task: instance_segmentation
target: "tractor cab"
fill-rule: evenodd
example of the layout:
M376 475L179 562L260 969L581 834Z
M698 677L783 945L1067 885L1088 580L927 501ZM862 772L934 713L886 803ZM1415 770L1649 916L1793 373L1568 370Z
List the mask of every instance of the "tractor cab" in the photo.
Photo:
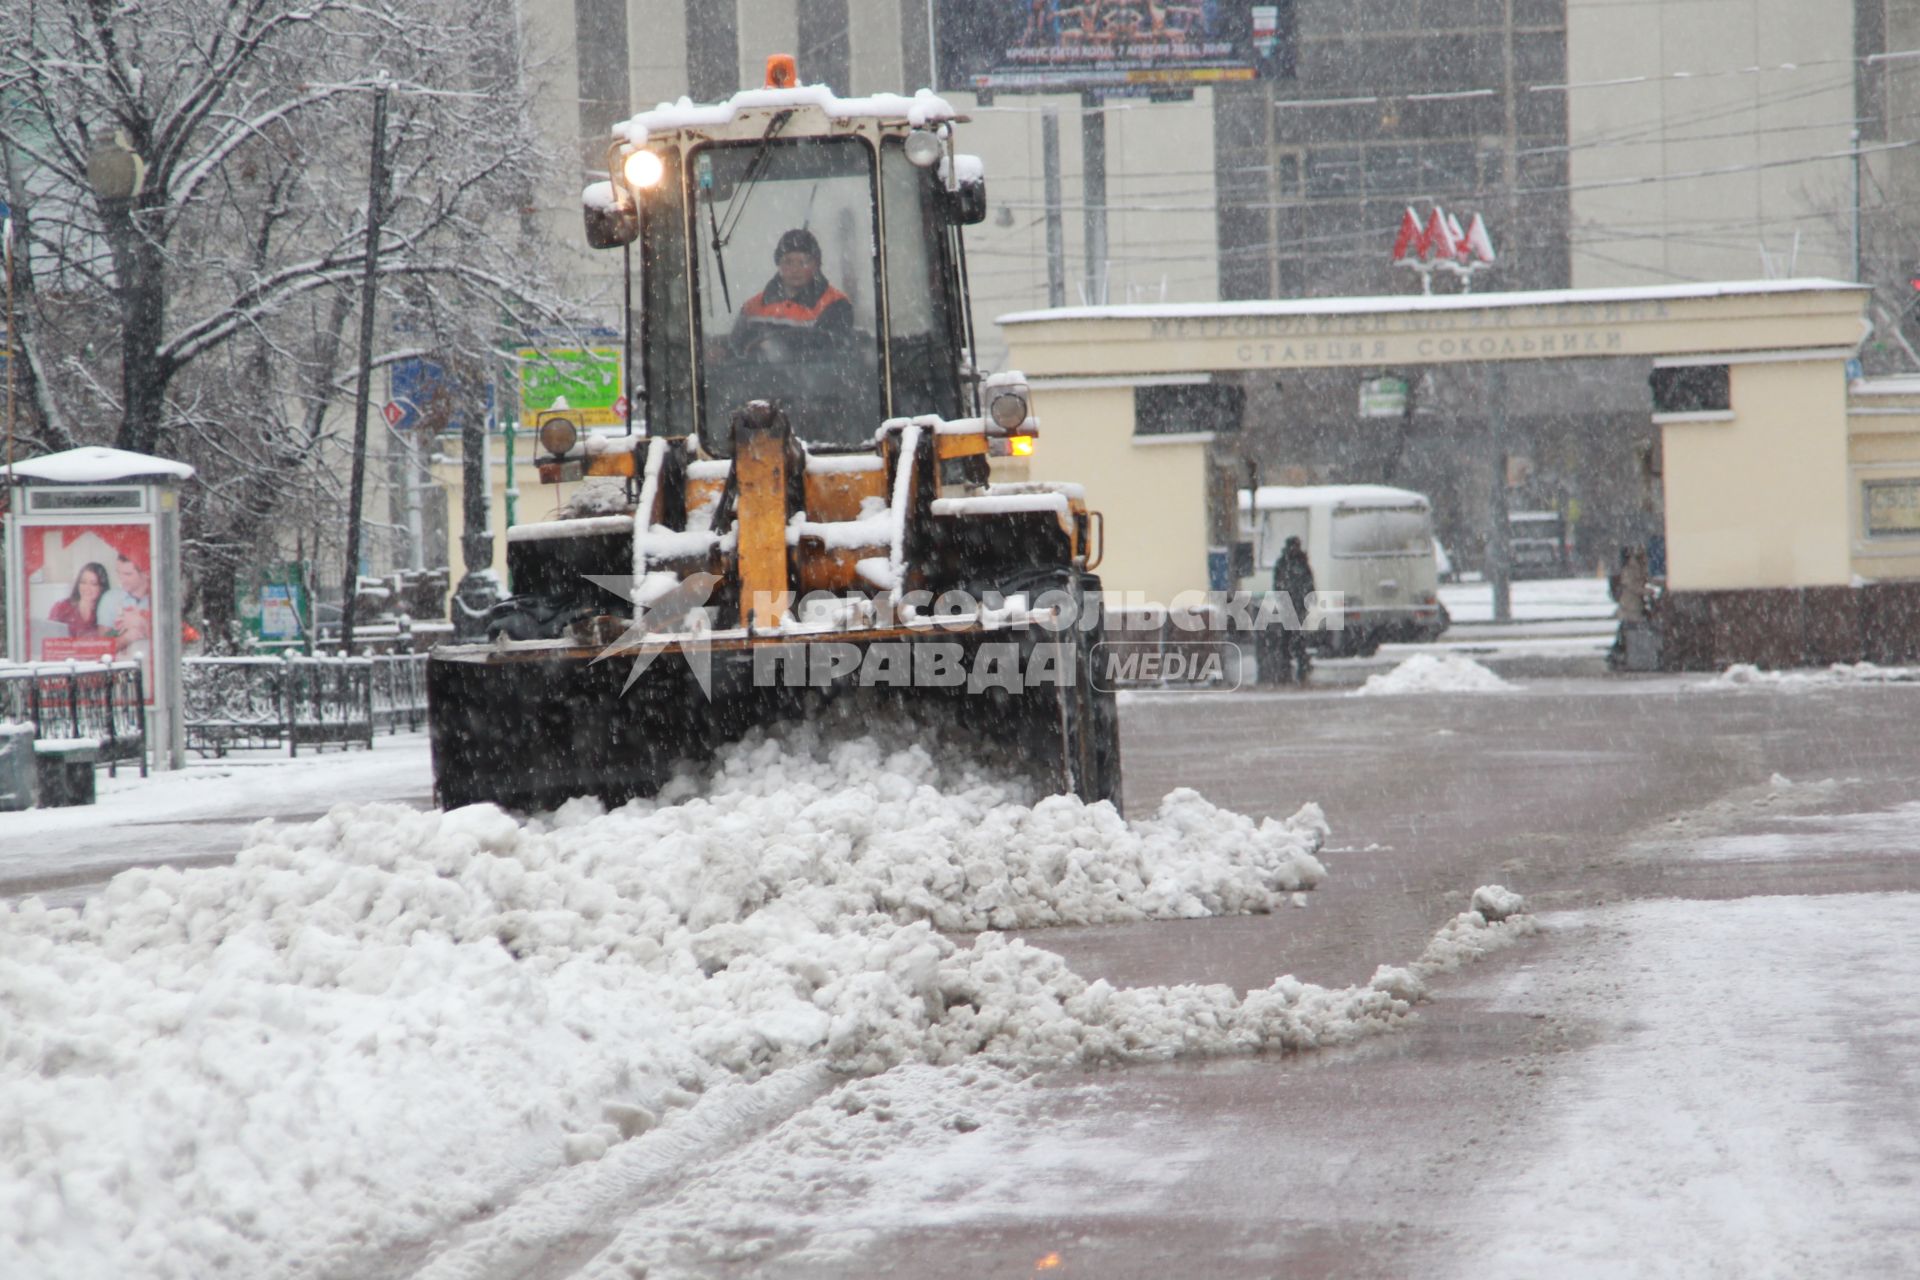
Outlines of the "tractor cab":
M954 109L933 94L840 99L821 86L795 87L791 59L774 59L766 87L715 105L663 105L620 126L608 158L609 178L584 192L589 244L625 248L625 268L639 267L637 352L647 432L583 438L564 414L542 417L536 461L544 481L619 477L545 520L507 530L510 595L486 613L487 643L437 647L427 669L436 792L444 805L484 801L536 809L589 793L611 803L657 792L680 762L703 759L761 725L825 715L844 725L956 723L1019 771L1091 803L1119 798L1116 698L1092 679L1104 631L1096 570L1105 526L1078 484L994 481L990 457L1030 452L1036 431L1022 374L974 374L960 227L982 220L985 204L980 162L953 152Z
M814 453L870 448L883 421L929 415L955 419L979 413L964 356L971 348L960 228L985 216L984 180L978 160L953 153L951 125L962 118L933 94L840 99L821 86L791 87L792 64L775 59L766 87L713 106L665 105L621 125L608 156L609 179L584 192L588 241L596 247L637 246L641 322L637 337L649 435L697 438L708 457L729 457L733 411L757 399L779 405L797 437Z

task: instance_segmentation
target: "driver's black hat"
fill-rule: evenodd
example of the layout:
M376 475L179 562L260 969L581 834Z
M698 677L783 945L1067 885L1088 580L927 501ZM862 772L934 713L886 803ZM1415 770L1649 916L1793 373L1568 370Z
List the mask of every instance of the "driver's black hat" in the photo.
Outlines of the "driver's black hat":
M807 254L817 262L821 259L821 251L819 243L813 234L805 228L797 228L786 231L780 238L774 253L775 264L788 253L799 252Z

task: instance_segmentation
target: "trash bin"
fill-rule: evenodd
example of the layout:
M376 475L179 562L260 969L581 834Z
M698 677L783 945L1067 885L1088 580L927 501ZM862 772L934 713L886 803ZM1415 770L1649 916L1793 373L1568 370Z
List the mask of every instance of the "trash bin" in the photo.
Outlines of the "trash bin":
M0 721L0 811L17 811L34 807L37 793L34 743L35 729L31 723Z
M94 739L55 739L35 741L34 750L39 800L42 807L62 807L94 804L96 797L94 767L100 752L100 743Z
M1623 645L1621 668L1633 672L1653 672L1661 669L1661 639L1658 630L1648 622L1626 622L1621 625Z

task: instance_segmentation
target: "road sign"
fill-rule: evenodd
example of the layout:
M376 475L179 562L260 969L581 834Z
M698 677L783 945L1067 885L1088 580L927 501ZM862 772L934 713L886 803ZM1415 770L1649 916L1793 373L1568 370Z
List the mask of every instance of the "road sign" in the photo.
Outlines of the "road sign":
M614 401L613 411L622 422L626 420L628 413L628 403L626 398L623 394Z
M397 401L388 401L382 409L382 415L389 426L397 427L405 415L403 407Z

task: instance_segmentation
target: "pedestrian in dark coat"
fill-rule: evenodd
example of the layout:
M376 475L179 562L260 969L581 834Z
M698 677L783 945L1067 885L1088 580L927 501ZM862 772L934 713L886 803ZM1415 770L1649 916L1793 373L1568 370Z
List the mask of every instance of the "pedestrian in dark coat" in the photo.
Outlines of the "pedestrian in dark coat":
M1314 577L1309 560L1299 537L1290 536L1274 566L1273 587L1275 592L1286 596L1292 605L1293 625L1284 630L1281 637L1280 670L1276 674L1281 681L1304 682L1309 664L1306 633L1304 625L1309 609L1310 598L1316 590Z

